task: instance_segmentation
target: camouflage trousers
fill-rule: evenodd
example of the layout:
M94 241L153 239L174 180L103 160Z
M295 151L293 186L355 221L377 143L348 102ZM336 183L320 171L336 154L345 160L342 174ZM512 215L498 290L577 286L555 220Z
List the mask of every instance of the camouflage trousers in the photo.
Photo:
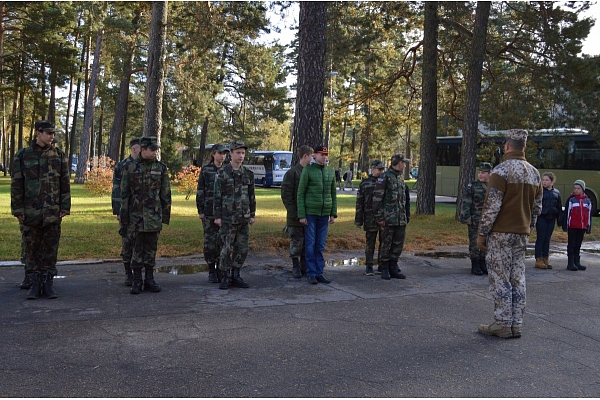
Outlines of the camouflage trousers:
M477 245L478 229L478 222L476 225L475 223L471 225L468 225L469 247L469 259L478 259L485 260L486 253L480 250Z
M493 232L488 236L486 262L489 276L490 290L494 299L494 318L497 323L503 326L521 327L523 323L523 315L526 303L525 265L524 258L528 235Z
M133 233L127 229L127 225L121 224L119 226L119 233L121 237L122 241L122 247L120 256L125 264L131 262L132 255L133 249Z
M290 240L290 245L289 250L290 254L290 258L299 258L304 256L304 227L286 226L287 233L289 234Z
M381 240L382 230L375 231L366 231L365 234L366 239L365 252L365 265L373 266L374 262L374 253L378 234L380 243L378 253L379 257L381 257Z
M19 229L21 234L21 248L20 261L25 267L25 271L27 274L28 269L27 264L26 250L26 246L25 237L23 233L23 228L24 226L20 221L19 225Z
M249 223L235 224L223 223L219 231L221 247L219 262L219 270L226 271L232 268L241 269L248 254L249 228Z
M219 258L220 252L219 226L214 223L214 219L207 219L202 222L204 233L204 258L207 263L217 263Z
M155 260L157 249L158 240L160 232L134 232L132 236L133 242L133 248L131 260L131 268L141 268L147 265L153 267L157 264Z
M401 226L386 226L381 230L380 238L381 244L380 243L379 263L384 262L398 259L402 252L405 238L406 225Z
M41 273L50 272L53 276L57 275L56 263L60 237L61 233L61 224L55 224L42 227L23 226L22 235L22 251L24 246L26 256L25 269L26 273L40 272Z

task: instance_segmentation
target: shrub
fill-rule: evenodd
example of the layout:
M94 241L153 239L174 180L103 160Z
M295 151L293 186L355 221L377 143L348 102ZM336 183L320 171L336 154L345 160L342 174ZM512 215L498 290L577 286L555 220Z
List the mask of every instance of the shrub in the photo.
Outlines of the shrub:
M184 167L182 171L177 173L173 178L172 182L176 188L177 192L185 194L185 200L189 200L190 196L196 192L198 179L200 174L201 168L197 167L193 165L189 165L191 166Z
M85 179L84 188L94 196L100 197L103 196L110 195L112 191L112 181L115 162L106 156L101 156L98 160L98 165L85 174ZM94 166L93 160L90 160L90 164Z

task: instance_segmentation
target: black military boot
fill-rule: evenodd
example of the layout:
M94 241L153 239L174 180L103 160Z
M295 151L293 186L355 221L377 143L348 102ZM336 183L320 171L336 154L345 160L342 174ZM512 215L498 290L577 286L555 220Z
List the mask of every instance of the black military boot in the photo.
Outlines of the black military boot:
M27 299L36 299L41 295L42 283L42 279L41 274L40 274L36 272L28 274L31 285L29 291L27 295Z
M306 258L303 256L301 256L300 259L301 274L302 276L306 276L307 266L306 262Z
M372 276L374 275L373 264L366 264L365 271L365 275L368 276Z
M133 273L133 283L131 289L130 294L140 294L142 290L143 280L142 281L142 276L141 267L137 267L139 268L134 268L132 269Z
M243 280L240 275L240 268L233 268L233 276L231 280L231 286L237 287L240 288L249 288L250 285Z
M483 273L480 268L479 263L479 259L477 258L471 258L471 274L479 276L483 275Z
M587 267L580 264L580 255L576 255L578 256L574 256L574 264L577 268L579 270L586 270Z
M479 258L479 267L482 272L484 275L488 275L488 272L486 263L485 258Z
M293 277L298 279L302 277L302 274L300 262L298 258L297 257L293 257L295 258L292 258L293 265L293 269L292 273Z
M148 291L156 293L161 291L161 286L157 285L154 279L153 272L153 266L145 265L144 291Z
M53 287L53 275L49 272L47 272L42 275L43 280L42 289L42 293L49 299L53 299L58 297L57 293L56 292Z
M219 283L219 279L217 275L216 263L212 262L214 263L208 263L209 274L208 279L210 283Z
M568 262L567 269L571 271L578 271L578 269L576 265L575 267L574 261L574 257L572 256L568 256Z
M406 277L404 274L400 273L400 269L398 265L397 260L392 260L394 261L390 261L389 270L390 275L392 278L399 279L406 279Z
M125 262L124 265L125 272L127 277L124 283L127 286L131 287L133 283L133 272L131 268L131 266L129 262Z
M24 279L20 285L20 289L30 289L31 287L31 283L29 274L25 273Z
M219 289L226 290L230 288L231 280L230 270L221 270L221 280L220 284Z
M381 262L380 260L380 266L382 270L381 277L381 278L385 280L390 280L391 278L389 268L390 270L390 267L391 261L385 261Z

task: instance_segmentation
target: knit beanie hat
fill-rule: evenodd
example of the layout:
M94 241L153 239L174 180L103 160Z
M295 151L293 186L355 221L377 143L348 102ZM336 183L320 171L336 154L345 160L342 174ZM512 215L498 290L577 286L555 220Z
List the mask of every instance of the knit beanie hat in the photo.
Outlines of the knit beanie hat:
M585 183L583 180L576 180L574 183L574 185L578 185L583 189L581 190L585 191L586 184Z

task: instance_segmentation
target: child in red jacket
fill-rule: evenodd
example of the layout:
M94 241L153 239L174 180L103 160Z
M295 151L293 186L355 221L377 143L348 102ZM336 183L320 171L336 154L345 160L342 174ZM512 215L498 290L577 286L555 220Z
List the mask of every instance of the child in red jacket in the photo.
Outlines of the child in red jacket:
M568 232L568 244L567 248L568 262L567 269L572 271L583 270L587 268L580 263L580 249L583 239L585 233L591 233L591 215L592 203L585 194L585 182L581 180L574 181L574 190L566 201L562 226L564 231Z

